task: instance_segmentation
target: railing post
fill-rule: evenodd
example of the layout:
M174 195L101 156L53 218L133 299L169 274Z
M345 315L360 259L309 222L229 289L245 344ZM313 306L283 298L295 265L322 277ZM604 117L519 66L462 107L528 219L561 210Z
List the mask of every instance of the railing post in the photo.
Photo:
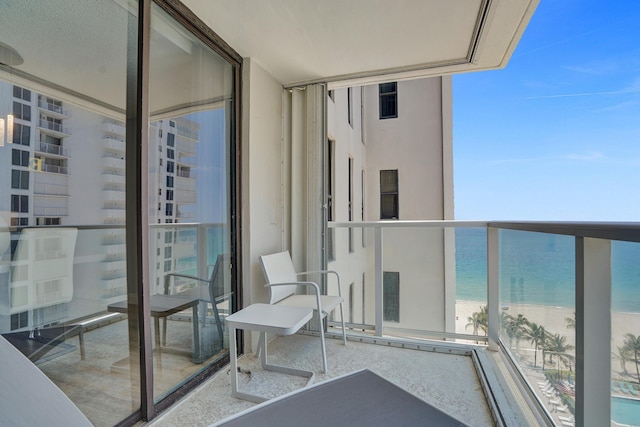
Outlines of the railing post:
M611 301L611 240L580 237L576 237L576 377L576 426L607 426L611 424Z
M499 325L500 321L499 300L499 229L491 227L487 227L487 284L488 316L488 349L492 351L499 351Z
M375 261L374 265L375 271L375 335L381 337L383 334L383 262L382 227L374 227L375 243Z

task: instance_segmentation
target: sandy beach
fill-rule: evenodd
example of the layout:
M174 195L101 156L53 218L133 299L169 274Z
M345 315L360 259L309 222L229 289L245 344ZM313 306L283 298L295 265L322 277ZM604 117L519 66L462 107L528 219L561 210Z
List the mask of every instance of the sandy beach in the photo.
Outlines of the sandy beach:
M554 334L558 333L567 337L567 343L575 347L575 331L567 326L566 318L574 318L574 312L572 308L521 304L511 304L505 311L512 316L523 315L530 322L534 322L543 326L549 333ZM612 351L616 351L617 346L622 346L625 333L640 335L640 313L612 312ZM474 312L480 311L481 306L487 303L472 301L460 301L456 302L456 332L469 334L473 333L472 326L466 327L469 322L468 318L472 316ZM520 355L527 358L533 365L533 344L524 340L520 342ZM623 374L618 360L612 360L612 376L628 379L632 378ZM632 363L627 361L627 368L629 372L634 371ZM540 362L541 353L538 353L538 365Z

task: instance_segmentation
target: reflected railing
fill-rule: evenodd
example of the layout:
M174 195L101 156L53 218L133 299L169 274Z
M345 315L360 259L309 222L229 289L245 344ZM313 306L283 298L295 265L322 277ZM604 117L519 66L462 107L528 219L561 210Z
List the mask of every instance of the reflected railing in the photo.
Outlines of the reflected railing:
M542 422L551 425L584 425L587 419L599 425L631 425L640 418L640 377L636 369L640 360L640 327L640 224L568 223L523 223L460 221L382 221L378 222L330 222L329 229L332 258L328 260L328 268L337 270L342 277L345 313L350 333L462 342L486 345L488 349L503 352L511 362L511 371L536 406ZM336 284L330 282L325 285L330 289Z

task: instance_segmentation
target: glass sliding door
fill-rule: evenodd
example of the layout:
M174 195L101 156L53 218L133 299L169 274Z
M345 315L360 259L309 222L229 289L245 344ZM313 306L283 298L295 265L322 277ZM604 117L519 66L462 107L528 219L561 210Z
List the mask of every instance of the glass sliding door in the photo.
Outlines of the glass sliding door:
M129 369L129 359L138 357L137 350L130 354L126 314L109 310L113 304L126 303L125 184L125 139L127 55L136 53L136 29L137 1L8 0L2 3L0 17L0 203L0 335L28 358L72 400L95 426L112 426L140 409L140 371Z
M153 354L154 402L159 401L190 378L228 354L228 338L224 321L231 309L233 294L231 290L231 205L230 201L232 120L234 108L234 67L155 4L151 10L151 27L149 93L148 193L149 213L149 288L153 335Z
M95 426L127 425L154 415L160 401L167 406L172 392L206 370L210 372L228 359L228 335L224 321L235 305L235 284L231 268L236 246L234 239L235 162L236 90L240 59L234 52L223 51L224 59L213 49L212 34L204 34L203 25L193 25L198 37L185 28L198 20L177 2L122 0L8 0L1 3L0 28L0 345L17 349L62 390ZM149 46L148 64L138 52ZM151 32L138 31L139 21Z

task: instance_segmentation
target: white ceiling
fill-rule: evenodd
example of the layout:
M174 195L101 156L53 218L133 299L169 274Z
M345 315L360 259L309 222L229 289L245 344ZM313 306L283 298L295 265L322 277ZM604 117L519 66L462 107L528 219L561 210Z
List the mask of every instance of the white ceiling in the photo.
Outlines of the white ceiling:
M251 57L286 86L322 81L337 82L334 86L349 83L408 78L494 68L505 66L540 0L267 0L182 0L190 9L243 57Z
M506 64L540 0L182 0L187 7L243 57L251 57L286 86L315 82L329 82L331 87L369 83L502 67ZM59 96L69 96L76 100L85 98L89 104L111 111L124 111L127 62L128 23L135 11L135 3L128 0L97 1L77 0L2 0L0 11L0 41L16 51L25 61L13 67L0 66L0 78ZM231 75L224 61L206 53L207 49L175 23L156 14L153 23L150 63L152 67L150 98L151 111L157 114L183 106L214 102L230 92ZM11 54L11 50L3 49L2 58ZM195 79L200 83L194 90L192 83Z

